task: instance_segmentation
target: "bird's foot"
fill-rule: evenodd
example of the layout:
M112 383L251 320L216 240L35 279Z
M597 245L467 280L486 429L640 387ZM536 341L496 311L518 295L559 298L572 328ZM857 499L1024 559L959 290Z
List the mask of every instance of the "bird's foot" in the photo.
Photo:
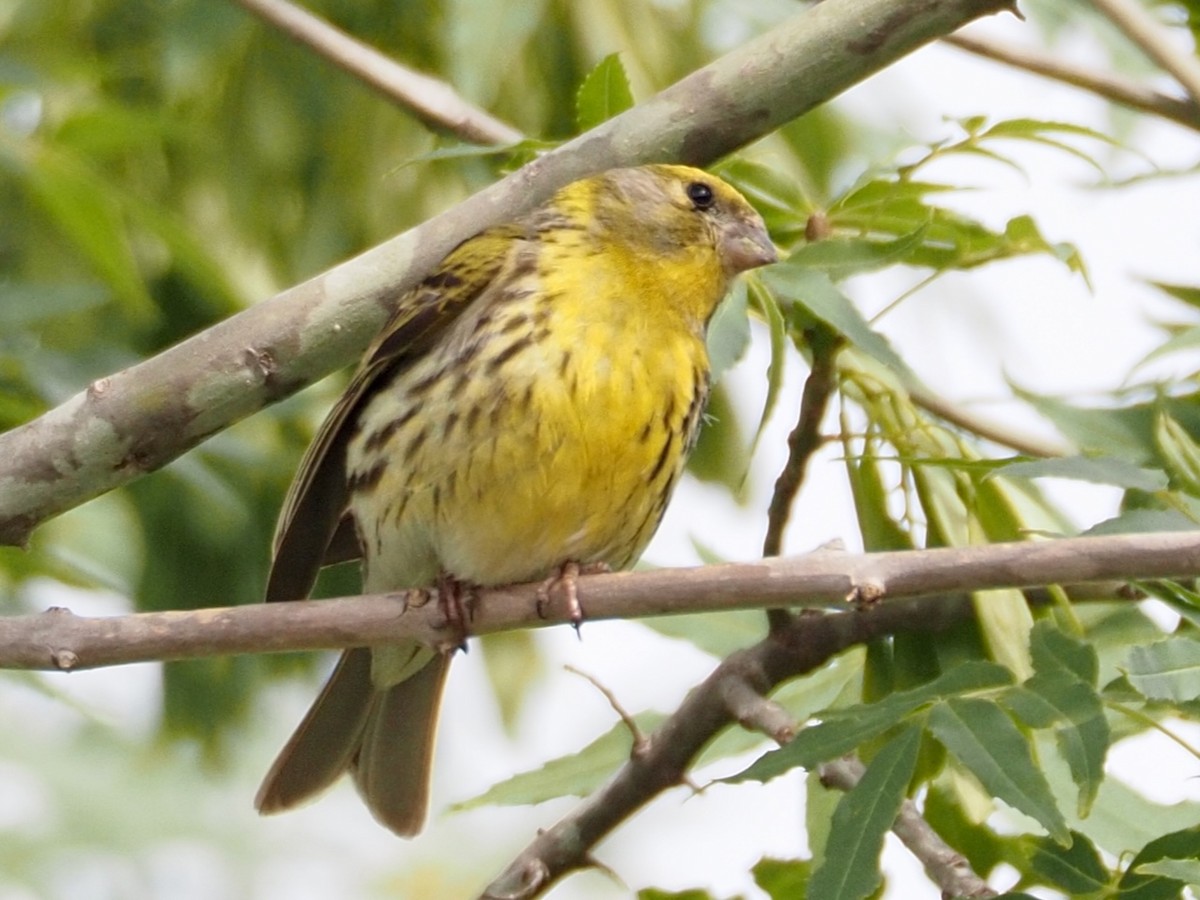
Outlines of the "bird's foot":
M580 575L607 573L612 569L604 562L594 562L583 564L573 561L569 561L562 564L555 573L546 579L539 587L537 593L537 609L539 616L545 618L555 592L560 592L570 621L578 633L584 620L584 611L579 599L577 581Z

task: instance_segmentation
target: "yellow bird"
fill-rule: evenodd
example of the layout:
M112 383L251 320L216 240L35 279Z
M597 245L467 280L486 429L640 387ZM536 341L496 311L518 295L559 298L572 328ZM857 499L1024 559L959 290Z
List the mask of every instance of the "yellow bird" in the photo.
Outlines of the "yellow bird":
M366 592L452 585L497 585L549 578L575 565L623 568L635 562L655 531L696 436L710 381L705 329L736 274L777 258L760 217L734 188L713 175L688 166L656 165L608 171L567 185L544 204L510 223L487 229L450 252L433 273L406 294L306 454L281 514L266 600L304 599L322 566L362 556ZM255 801L263 814L283 810L308 800L349 770L374 817L398 834L411 837L424 825L438 706L451 654L415 643L349 650L269 771Z

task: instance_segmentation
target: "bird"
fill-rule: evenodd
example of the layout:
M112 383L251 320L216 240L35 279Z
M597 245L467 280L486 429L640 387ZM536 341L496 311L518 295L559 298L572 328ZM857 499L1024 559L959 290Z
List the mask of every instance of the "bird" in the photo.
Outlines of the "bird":
M738 274L776 261L776 252L761 217L736 189L716 175L684 165L657 164L607 170L570 183L534 209L464 240L402 298L306 451L281 511L265 598L269 602L306 598L322 566L360 558L365 592L493 586L571 576L580 570L629 568L657 529L698 432L711 378L705 340L708 323ZM348 771L373 817L402 838L418 834L426 819L438 711L452 651L412 643L345 650L324 688L272 765L255 799L261 814L280 812L313 799Z

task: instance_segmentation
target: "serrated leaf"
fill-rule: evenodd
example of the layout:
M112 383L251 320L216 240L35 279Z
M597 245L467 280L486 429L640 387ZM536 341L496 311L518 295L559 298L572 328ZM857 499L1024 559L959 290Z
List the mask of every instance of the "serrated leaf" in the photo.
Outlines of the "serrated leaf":
M628 78L618 53L612 53L599 62L585 78L576 95L576 120L579 131L587 131L633 106L634 100Z
M915 382L916 377L883 336L872 329L853 304L834 284L827 274L800 266L785 263L762 271L759 277L778 295L791 299L842 335L852 344L908 381Z
M751 870L756 884L773 900L791 900L808 896L808 886L812 869L811 860L781 860L763 857Z
M1064 670L1088 685L1097 686L1099 663L1095 648L1082 640L1078 640L1064 633L1051 622L1045 620L1036 623L1030 635L1031 658L1035 669L1039 674L1048 676Z
M1048 838L1039 836L1026 837L1022 840L1031 871L1027 876L1042 884L1062 890L1075 897L1104 890L1113 879L1113 875L1104 864L1096 847L1086 835L1072 831L1070 845L1065 847Z
M994 469L993 474L1025 478L1054 477L1152 492L1165 489L1168 484L1166 475L1161 469L1139 466L1120 458L1072 456L1032 461L1019 461Z
M1065 844L1069 841L1069 832L1044 775L1035 765L1029 744L1010 718L992 702L973 698L951 698L935 705L930 712L929 729L942 745L969 770L992 795L1041 823L1055 840Z
M629 758L633 743L629 728L623 723L618 723L611 729L579 751L550 761L538 769L520 773L494 785L482 794L450 806L451 811L462 811L486 805L525 805L565 796L581 797L590 794ZM644 712L633 717L642 732L651 732L666 718L662 713Z
M828 711L824 721L804 729L786 746L766 753L745 770L722 780L728 784L749 780L766 781L798 767L811 769L822 762L843 755L894 726L919 707L941 699L967 693L984 692L1011 685L1014 677L1008 669L991 662L972 661L948 672L933 681L910 690L893 694L875 703L858 705L841 710Z
M1129 680L1142 694L1151 699L1182 703L1195 700L1200 694L1200 642L1186 638L1172 638L1144 647L1131 647L1128 658L1127 673Z
M872 894L881 882L880 857L885 836L896 819L915 768L921 739L921 728L916 725L908 725L882 746L858 782L839 803L835 811L823 862L813 873L809 890L811 896L827 900L860 900Z

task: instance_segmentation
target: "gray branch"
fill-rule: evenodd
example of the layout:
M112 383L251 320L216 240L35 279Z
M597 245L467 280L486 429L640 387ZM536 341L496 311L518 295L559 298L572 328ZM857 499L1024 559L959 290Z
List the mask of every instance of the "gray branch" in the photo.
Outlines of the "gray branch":
M524 138L521 132L469 103L445 82L405 67L288 0L235 0L239 5L380 93L391 101L407 109L428 126L453 134L464 141L480 144L512 144Z
M386 320L393 302L456 244L484 227L510 218L547 198L558 186L607 167L666 160L706 165L777 128L920 47L981 16L1011 8L1011 0L826 0L690 75L645 102L547 154L439 216L263 302L131 368L102 379L32 422L0 436L0 543L23 545L38 523L165 464L214 433L354 361Z
M839 609L871 603L885 606L896 601L995 588L1017 588L1102 581L1200 576L1200 531L1063 539L928 550L857 554L827 549L803 556L690 568L581 576L578 592L588 621L736 609L791 607ZM444 618L437 605L420 592L86 619L59 609L25 616L0 617L0 669L80 669L137 662L245 653L348 648L416 638L436 647L446 641ZM571 622L571 611L556 603L538 613L537 584L479 590L466 631L474 635Z

